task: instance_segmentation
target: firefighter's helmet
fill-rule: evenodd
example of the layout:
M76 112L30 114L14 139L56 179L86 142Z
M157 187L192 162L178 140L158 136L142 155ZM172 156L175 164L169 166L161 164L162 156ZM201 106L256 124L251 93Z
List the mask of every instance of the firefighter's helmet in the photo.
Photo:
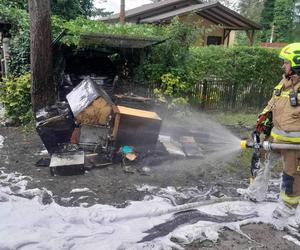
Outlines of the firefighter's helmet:
M288 60L291 64L292 70L298 75L300 75L300 43L293 43L284 47L281 51L279 57L284 60Z

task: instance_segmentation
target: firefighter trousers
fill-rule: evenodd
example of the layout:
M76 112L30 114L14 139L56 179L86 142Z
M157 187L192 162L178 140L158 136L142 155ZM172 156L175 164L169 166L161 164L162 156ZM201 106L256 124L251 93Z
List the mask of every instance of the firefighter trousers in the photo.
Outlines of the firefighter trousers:
M280 197L282 201L291 206L296 207L298 206L300 195L300 151L292 150L282 150L281 152L283 163L283 170L281 186L281 190Z

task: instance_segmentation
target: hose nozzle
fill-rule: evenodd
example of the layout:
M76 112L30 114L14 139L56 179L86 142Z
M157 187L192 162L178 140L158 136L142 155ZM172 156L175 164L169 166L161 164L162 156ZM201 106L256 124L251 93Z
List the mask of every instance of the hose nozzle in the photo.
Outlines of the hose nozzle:
M247 148L247 140L242 140L241 139L240 144L241 149L243 149L243 150Z
M241 140L240 142L240 146L242 150L249 148L254 148L254 143L250 141L246 140Z

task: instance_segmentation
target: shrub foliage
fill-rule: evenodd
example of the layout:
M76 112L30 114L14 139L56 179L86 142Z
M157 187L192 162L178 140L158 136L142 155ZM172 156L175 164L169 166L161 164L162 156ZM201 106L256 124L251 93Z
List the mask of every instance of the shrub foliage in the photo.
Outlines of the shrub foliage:
M13 77L3 82L1 82L0 101L5 107L6 115L12 118L15 122L23 124L27 124L31 120L32 116L31 108L30 85L30 74L26 74L18 77Z

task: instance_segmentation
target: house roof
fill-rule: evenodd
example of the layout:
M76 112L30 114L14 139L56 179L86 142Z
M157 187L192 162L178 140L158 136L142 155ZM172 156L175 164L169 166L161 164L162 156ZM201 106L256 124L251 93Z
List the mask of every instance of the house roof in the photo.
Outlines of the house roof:
M175 8L187 6L193 4L198 4L204 2L200 0L163 0L163 1L155 3L146 4L126 11L125 13L126 19L133 18L137 16L145 15L145 17L150 16L148 15L153 16L153 13L158 14L171 10ZM118 14L114 14L107 17L100 18L99 20L106 21L117 21L119 18L119 12Z
M199 15L215 24L219 24L224 26L226 28L235 30L254 29L260 29L261 27L260 25L242 16L236 12L229 9L218 2L214 3L200 4L193 5L176 10L168 12L158 15L152 17L146 18L140 20L141 23L158 23L170 20L174 17L186 14L193 12Z
M229 29L236 30L248 30L261 29L260 25L242 16L236 12L224 6L218 2L212 3L203 3L203 1L191 0L164 0L162 2L144 5L140 7L130 10L126 11L126 21L130 22L145 23L158 23L167 21L173 18L173 17L187 14L193 12L199 15L215 24L219 24ZM115 22L119 20L119 14L100 19L104 21Z

